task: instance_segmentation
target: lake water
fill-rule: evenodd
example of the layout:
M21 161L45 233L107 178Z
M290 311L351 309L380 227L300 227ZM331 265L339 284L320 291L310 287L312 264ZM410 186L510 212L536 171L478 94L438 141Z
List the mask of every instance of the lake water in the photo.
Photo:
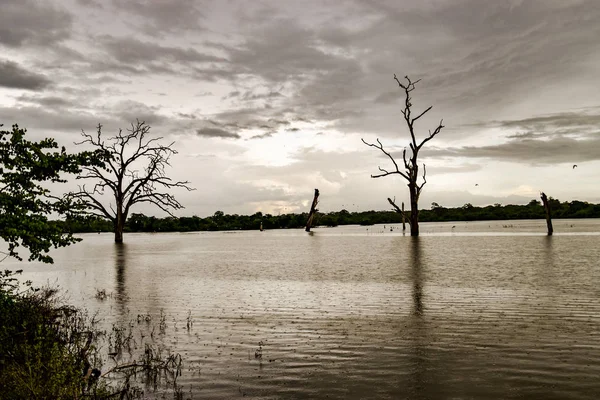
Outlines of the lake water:
M545 237L545 221L422 223L419 239L403 235L399 225L356 226L315 229L311 235L301 230L143 234L126 234L124 246L116 246L109 234L85 234L81 243L54 252L55 265L27 264L4 260L2 268L25 268L24 277L39 283L59 284L67 293L70 302L98 313L105 323L129 324L139 314L149 314L156 322L163 311L168 323L164 334L135 338L139 342L153 340L183 355L185 371L179 382L197 398L224 399L234 398L427 399L596 399L600 397L600 220L554 220L555 236ZM94 298L97 289L104 289L112 295L103 302ZM189 330L185 327L188 314L193 324Z

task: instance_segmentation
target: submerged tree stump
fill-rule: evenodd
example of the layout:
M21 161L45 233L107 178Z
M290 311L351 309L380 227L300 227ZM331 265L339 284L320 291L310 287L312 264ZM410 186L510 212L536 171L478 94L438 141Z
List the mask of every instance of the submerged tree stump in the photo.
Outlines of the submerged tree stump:
M318 189L315 189L313 201L311 207L307 221L305 229L306 232L310 232L313 222L314 216L318 211L316 208L318 201L319 194L320 194Z
M547 227L547 235L552 237L553 233L553 228L551 218L551 212L550 207L547 196L544 192L541 192L541 198L545 211Z

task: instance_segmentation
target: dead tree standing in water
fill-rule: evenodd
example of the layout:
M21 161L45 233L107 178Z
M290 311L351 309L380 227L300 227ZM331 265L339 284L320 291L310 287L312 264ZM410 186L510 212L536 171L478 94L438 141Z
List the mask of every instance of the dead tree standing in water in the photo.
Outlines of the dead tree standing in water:
M545 193L541 191L541 198L545 211L547 227L547 235L552 237L553 233L553 228L551 218L551 214L550 205L547 197Z
M163 145L159 143L162 137L148 138L150 126L137 120L125 133L121 129L116 136L104 139L101 131L102 127L99 123L95 136L81 131L84 140L75 144L87 144L104 153L107 159L107 164L105 169L94 166L83 166L81 174L76 178L96 181L90 190L85 185L79 186L79 192L71 193L72 197L85 201L92 215L109 219L114 224L115 243L122 243L125 223L131 207L139 203L151 203L173 217L171 210L177 210L184 207L170 193L162 192L158 189L184 188L189 191L194 189L188 186L188 181L174 181L165 174L165 167L170 166L169 160L172 155L178 152L172 148L174 143ZM113 201L107 206L101 201L105 188L110 193Z
M369 143L361 139L366 145L377 148L387 156L393 164L393 169L389 170L378 167L381 173L376 175L371 175L372 179L394 174L398 174L404 178L408 183L410 198L411 208L409 217L407 218L411 229L411 236L419 236L419 230L418 219L419 213L418 206L418 202L422 189L426 182L426 171L425 164L423 164L422 184L418 183L419 174L418 159L418 154L424 144L435 137L444 127L441 121L434 131L429 131L429 136L425 138L418 144L414 129L414 125L416 121L433 108L431 106L416 116L412 117L412 105L410 93L415 89L415 85L421 80L411 81L407 76L405 77L406 83L401 82L395 75L393 76L399 87L405 91L405 101L402 113L406 122L410 135L411 140L409 144L411 151L410 158L407 159L406 148L404 148L403 155L403 163L404 171L401 171L395 159L389 152L385 150L381 142L377 138L377 143ZM388 197L388 202L392 205L397 212L404 214L402 210L396 205L394 200Z
M311 207L307 221L305 229L306 232L310 232L312 225L314 217L314 216L318 211L316 207L318 203L319 191L318 189L315 189L313 201Z
M404 210L404 202L402 202L401 214L402 218L402 227L403 233L406 229L405 222L406 220Z

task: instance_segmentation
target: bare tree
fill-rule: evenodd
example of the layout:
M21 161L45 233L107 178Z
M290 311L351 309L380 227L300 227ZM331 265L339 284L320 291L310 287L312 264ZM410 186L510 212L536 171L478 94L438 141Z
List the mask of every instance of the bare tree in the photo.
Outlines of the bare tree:
M94 186L89 189L84 185L79 186L79 191L70 195L76 198L83 200L87 203L90 214L109 219L114 223L115 243L122 243L124 226L132 205L140 203L151 203L173 217L172 211L184 208L171 194L161 191L176 188L183 188L189 191L196 190L188 186L189 181L174 181L165 175L165 167L170 166L170 157L178 152L172 148L174 141L168 145L159 144L162 137L148 138L150 127L145 122L138 121L125 131L119 130L118 134L105 140L102 136L102 125L98 125L96 135L88 134L82 131L83 140L76 145L86 144L101 150L106 155L106 167L100 168L95 166L83 167L78 179L95 181ZM107 208L103 202L101 197L106 191L114 196ZM144 166L142 172L137 168Z
M418 216L419 214L418 206L418 202L422 189L426 182L426 168L424 163L423 168L422 183L418 183L419 174L418 155L423 145L435 137L444 127L441 120L439 124L433 131L429 130L429 135L418 144L414 128L414 123L432 109L432 105L419 114L413 117L411 108L412 106L410 93L415 89L415 86L421 79L412 82L408 76L405 77L406 83L401 82L394 74L394 79L400 87L405 93L405 99L404 108L402 112L409 131L411 140L409 144L411 152L407 160L406 147L403 151L403 163L404 170L402 171L394 158L389 152L385 150L379 139L377 139L377 143L369 143L361 139L366 145L377 148L387 156L393 164L393 169L389 170L378 167L380 173L376 175L371 175L372 178L378 178L389 175L398 174L406 180L409 189L411 208L408 218L411 230L411 236L419 236ZM403 210L399 208L391 198L388 198L388 202L392 205L397 212L404 214Z

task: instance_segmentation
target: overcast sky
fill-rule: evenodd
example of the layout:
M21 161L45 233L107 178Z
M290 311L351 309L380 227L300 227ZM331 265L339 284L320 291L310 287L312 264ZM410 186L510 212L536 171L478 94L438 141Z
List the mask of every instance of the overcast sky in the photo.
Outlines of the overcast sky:
M175 195L186 208L177 215L211 215L217 210L234 213L307 211L315 188L321 191L320 211L388 209L387 197L408 201L407 187L401 177L369 178L388 164L378 151L360 142L378 139L394 153L407 146L409 137L401 113L404 96L392 76L421 79L412 95L415 113L431 105L433 109L415 125L421 139L443 118L446 128L423 148L420 161L427 164L427 182L421 197L421 208L429 208L432 201L444 206L526 203L543 192L561 200L600 201L600 2L596 0L447 0L333 1L67 0L0 0L0 124L26 127L32 140L52 136L72 151L82 129L92 133L99 122L108 136L139 118L152 125L152 134L174 142L179 153L172 160L171 177L189 180L196 192L176 191ZM162 215L159 210L140 208L131 211Z

